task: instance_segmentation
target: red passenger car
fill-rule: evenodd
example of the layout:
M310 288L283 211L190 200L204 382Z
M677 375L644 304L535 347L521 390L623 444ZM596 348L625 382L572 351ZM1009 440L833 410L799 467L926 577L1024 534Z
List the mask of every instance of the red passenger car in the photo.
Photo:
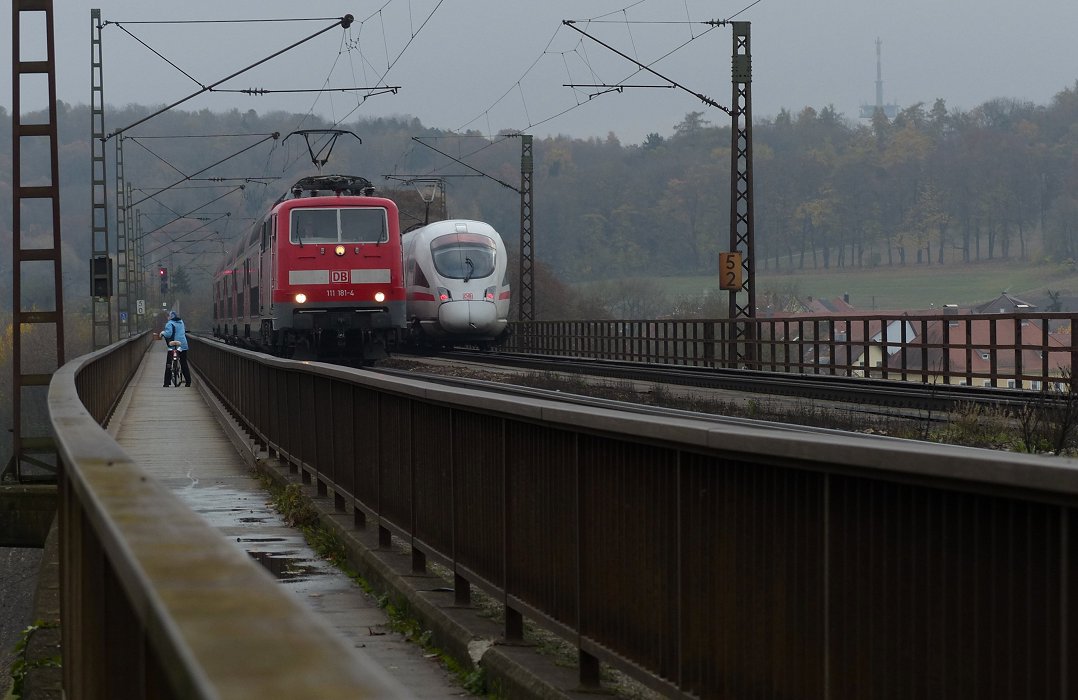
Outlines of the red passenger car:
M374 196L370 181L356 176L328 175L304 178L239 240L214 275L214 333L228 342L291 357L297 349L321 356L335 355L372 360L385 355L405 327L405 295L402 271L402 250L397 206L389 199Z

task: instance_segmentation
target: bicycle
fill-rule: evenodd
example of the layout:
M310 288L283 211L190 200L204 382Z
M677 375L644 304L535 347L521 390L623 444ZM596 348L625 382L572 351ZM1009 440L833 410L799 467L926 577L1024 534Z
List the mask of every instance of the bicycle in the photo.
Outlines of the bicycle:
M173 386L178 387L183 379L181 370L181 366L179 356L179 350L181 342L174 340L168 342L170 359L169 360L169 373Z

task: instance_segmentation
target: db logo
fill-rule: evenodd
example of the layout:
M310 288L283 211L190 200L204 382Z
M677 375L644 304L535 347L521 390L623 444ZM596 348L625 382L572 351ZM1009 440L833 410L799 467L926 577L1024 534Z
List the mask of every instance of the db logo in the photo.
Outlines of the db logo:
M330 273L331 283L345 283L349 282L349 271L345 270L331 270Z

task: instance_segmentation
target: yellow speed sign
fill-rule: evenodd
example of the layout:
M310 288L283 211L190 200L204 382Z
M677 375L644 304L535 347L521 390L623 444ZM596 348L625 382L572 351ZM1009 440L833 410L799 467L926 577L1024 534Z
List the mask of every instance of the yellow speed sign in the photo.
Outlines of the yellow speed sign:
M743 287L743 277L742 256L740 252L720 252L719 257L720 289L727 290L741 290Z

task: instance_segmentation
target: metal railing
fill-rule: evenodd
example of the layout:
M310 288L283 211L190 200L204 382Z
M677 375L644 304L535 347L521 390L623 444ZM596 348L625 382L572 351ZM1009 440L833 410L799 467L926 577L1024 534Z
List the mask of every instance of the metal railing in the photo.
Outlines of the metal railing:
M110 414L140 363L150 339L147 332L67 363L57 371L49 387L48 406L62 465L59 492L63 692L69 698L240 698L263 697L320 698L390 697L400 687L381 670L358 656L294 597L263 574L255 563L132 461L100 425Z
M597 685L601 661L622 669L669 696L810 698L935 697L1065 698L1074 693L1078 618L1073 611L1078 585L1078 462L838 433L815 433L651 416L447 388L313 363L293 363L197 340L190 351L202 374L261 444L284 459L360 527L376 526L383 547L395 536L412 547L413 570L423 571L429 558L451 569L458 601L466 603L476 585L506 605L505 638L520 639L525 616L577 646L582 686Z
M1072 332L1078 315L1071 313L1004 313L998 314L880 314L841 316L800 316L731 320L627 320L514 322L505 350L590 358L711 367L734 367L772 371L869 377L910 381L1040 389L1070 387L1078 354L1078 334ZM745 332L736 332L740 325L752 326Z

